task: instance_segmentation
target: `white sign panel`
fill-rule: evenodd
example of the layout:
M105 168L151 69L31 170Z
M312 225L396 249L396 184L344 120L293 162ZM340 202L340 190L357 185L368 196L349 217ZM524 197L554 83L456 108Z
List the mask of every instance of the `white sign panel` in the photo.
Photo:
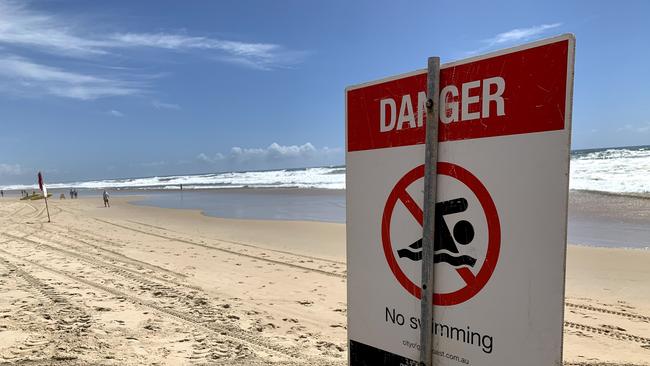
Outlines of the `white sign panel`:
M568 35L441 66L439 133L438 182L434 266L434 358L438 365L527 366L561 365L571 109L574 44L574 36ZM426 69L346 89L347 177L348 325L350 365L412 365L419 361L420 300L425 123Z

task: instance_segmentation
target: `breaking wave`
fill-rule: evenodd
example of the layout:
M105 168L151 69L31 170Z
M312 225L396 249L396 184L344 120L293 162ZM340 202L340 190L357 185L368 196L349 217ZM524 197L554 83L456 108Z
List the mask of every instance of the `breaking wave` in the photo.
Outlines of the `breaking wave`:
M109 189L165 189L169 190L180 189L181 183L184 189L268 188L281 187L333 189L345 189L346 166L331 166L296 169L288 169L264 171L230 172L193 175L158 176L152 177L84 181L48 184L48 188ZM626 194L650 194L650 146L581 150L573 151L571 155L571 164L570 189L586 190ZM36 189L35 185L9 185L0 188L7 190Z
M650 146L642 147L615 148L605 149L581 150L572 153L571 164L571 173L570 188L574 189L598 191L616 193L650 193Z
M100 180L58 183L47 183L49 189L68 189L72 188L83 189L162 189L171 190L180 189L181 184L186 189L217 189L240 188L308 188L331 189L345 189L345 168L340 166L333 167L321 167L297 169L288 169L265 171L231 172L195 175L182 175L172 176ZM35 185L15 185L2 187L6 190L35 189Z

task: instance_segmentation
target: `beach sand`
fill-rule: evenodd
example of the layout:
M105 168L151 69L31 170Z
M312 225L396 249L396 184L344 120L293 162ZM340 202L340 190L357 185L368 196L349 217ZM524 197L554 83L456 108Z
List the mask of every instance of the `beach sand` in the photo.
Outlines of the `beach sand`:
M113 198L111 209L104 209L99 199L50 200L52 223L48 223L42 201L18 201L14 198L0 199L0 364L51 365L145 365L217 364L230 365L346 365L346 314L345 225L332 223L219 219L202 215L199 211L155 208L128 204L126 198ZM650 365L650 251L569 246L567 266L564 357L567 364L580 365L616 364Z

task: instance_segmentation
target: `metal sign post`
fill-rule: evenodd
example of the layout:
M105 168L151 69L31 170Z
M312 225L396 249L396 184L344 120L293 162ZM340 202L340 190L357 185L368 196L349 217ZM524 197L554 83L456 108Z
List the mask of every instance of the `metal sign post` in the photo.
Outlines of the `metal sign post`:
M428 98L426 104L426 141L425 156L423 224L422 258L422 275L420 349L420 365L425 366L432 366L433 334L433 301L434 267L435 215L437 182L438 135L439 95L440 73L440 57L429 57L428 62L427 89Z

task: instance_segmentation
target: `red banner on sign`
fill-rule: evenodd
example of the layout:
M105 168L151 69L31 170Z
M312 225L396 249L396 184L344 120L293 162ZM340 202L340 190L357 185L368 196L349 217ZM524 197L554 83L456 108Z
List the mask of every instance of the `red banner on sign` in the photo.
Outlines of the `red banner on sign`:
M559 130L564 129L567 79L568 39L499 56L492 56L461 64L453 64L442 68L440 74L440 95L439 142ZM347 112L347 151L356 151L421 144L425 143L425 128L426 70L421 73L348 90L346 94Z

